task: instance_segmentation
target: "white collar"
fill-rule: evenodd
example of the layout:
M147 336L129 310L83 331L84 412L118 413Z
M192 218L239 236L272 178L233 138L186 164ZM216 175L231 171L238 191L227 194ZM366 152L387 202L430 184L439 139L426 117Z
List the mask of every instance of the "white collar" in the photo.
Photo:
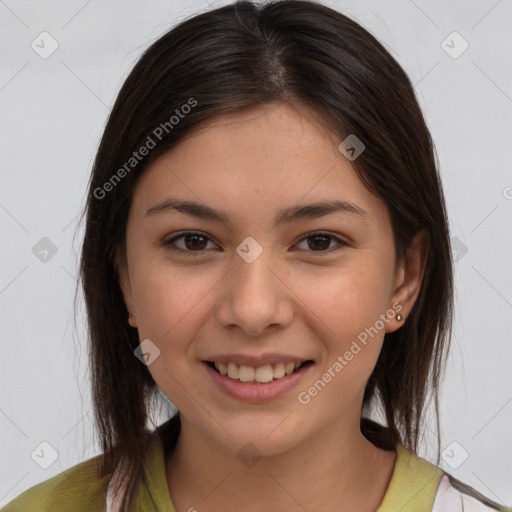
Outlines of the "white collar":
M444 475L441 479L436 495L433 507L431 512L488 512L493 510L476 499L467 495L462 493L453 487L447 475Z

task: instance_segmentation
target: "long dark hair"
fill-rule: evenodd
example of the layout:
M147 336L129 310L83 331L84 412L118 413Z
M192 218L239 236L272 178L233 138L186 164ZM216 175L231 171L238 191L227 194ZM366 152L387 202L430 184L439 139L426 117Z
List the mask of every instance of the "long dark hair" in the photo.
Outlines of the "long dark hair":
M398 63L372 35L348 17L314 1L286 0L259 4L242 1L190 17L163 35L143 53L121 88L105 128L94 163L86 207L86 226L80 265L81 278L87 310L90 340L90 362L95 420L103 451L99 477L110 475L118 463L129 482L122 507L130 511L137 488L143 477L148 438L148 406L158 388L147 368L133 354L140 341L137 330L128 326L127 312L118 281L118 266L125 256L125 230L134 186L149 163L177 144L199 124L218 115L281 100L313 107L343 139L352 133L366 145L365 151L352 163L363 184L386 203L391 218L398 261L404 261L413 236L423 229L428 233L430 243L427 264L419 297L401 329L385 335L382 351L366 387L363 406L380 405L386 420L386 445L393 446L397 441L416 454L421 435L424 410L431 397L439 429L437 394L450 339L453 307L453 283L450 241L445 204L433 143L410 81ZM374 422L362 419L361 430L369 439L376 438ZM150 153L134 162L132 152L151 144Z

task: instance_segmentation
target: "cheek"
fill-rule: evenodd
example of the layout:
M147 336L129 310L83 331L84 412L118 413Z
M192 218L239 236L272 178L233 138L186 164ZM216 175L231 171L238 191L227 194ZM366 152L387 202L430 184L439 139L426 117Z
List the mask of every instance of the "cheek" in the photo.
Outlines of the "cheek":
M158 347L160 353L148 367L153 378L159 387L173 403L181 409L187 410L187 405L189 398L182 385L183 382L192 382L194 378L194 356L193 349L198 327L204 320L206 302L205 295L209 286L200 275L167 268L160 264L144 265L144 271L139 274L135 283L139 337L141 341L148 339Z
M317 333L324 345L326 359L321 361L322 367L336 374L337 378L332 380L348 392L352 388L352 394L358 392L364 385L373 370L381 349L385 331L380 315L384 314L389 307L389 277L383 263L378 263L374 260L366 259L361 256L356 263L333 271L330 275L324 274L296 281L300 289L297 294L310 310L311 329ZM344 367L340 372L340 366L332 367L336 361ZM330 389L338 388L335 383Z
M136 295L139 336L143 339L148 338L154 340L162 350L176 352L186 342L194 339L194 330L200 325L208 303L208 294L213 288L218 280L211 275L197 269L189 270L174 268L159 262L145 264L134 283Z
M339 333L341 338L348 334L357 334L360 330L371 326L388 307L389 283L388 276L383 269L370 261L365 262L361 261L361 264L348 266L341 269L335 269L330 273L323 272L315 277L307 276L295 280L298 295L317 317L321 320L334 336Z

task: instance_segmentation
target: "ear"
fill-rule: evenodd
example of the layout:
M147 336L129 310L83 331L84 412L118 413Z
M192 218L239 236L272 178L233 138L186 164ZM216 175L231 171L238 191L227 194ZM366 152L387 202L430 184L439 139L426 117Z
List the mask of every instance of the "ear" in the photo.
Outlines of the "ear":
M416 234L406 252L406 261L402 262L397 272L392 295L390 300L390 304L399 304L403 307L399 312L405 320L413 307L420 292L428 258L430 243L428 232L423 229ZM403 322L394 321L387 324L386 332L393 332L403 325Z
M117 272L119 284L123 295L124 300L128 313L133 316L128 316L127 320L131 327L137 328L137 318L134 303L133 295L130 280L126 258L120 254L120 250L117 250L115 257L115 267Z

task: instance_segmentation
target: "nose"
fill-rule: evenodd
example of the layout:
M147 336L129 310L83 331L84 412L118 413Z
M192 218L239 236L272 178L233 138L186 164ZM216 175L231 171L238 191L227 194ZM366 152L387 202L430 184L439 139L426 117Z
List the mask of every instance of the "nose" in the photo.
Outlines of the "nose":
M225 277L222 294L218 301L216 309L217 321L224 327L232 330L238 328L248 335L257 336L269 330L283 328L291 323L293 316L293 294L286 284L286 272L268 257L265 250L256 260L250 263L236 255L232 269Z

